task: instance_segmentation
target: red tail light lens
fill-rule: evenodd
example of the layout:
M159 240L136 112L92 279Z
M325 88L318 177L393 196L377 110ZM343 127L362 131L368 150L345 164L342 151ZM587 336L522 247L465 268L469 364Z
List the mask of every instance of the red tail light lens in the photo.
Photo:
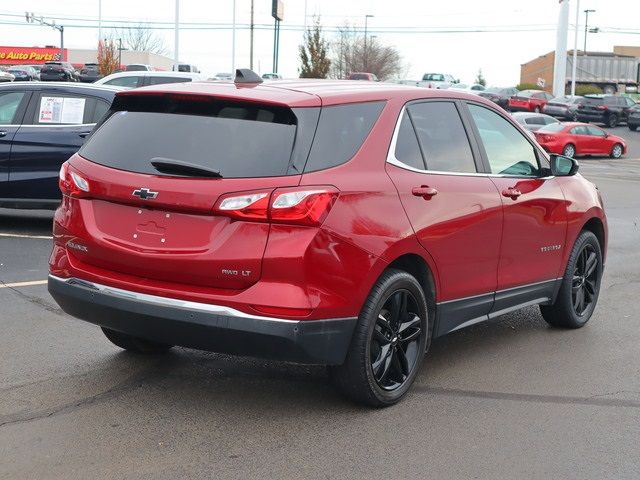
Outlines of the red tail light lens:
M606 105L601 105L596 107L599 110L608 110L608 106Z
M335 187L323 186L316 187L281 188L274 191L255 191L240 193L235 193L222 196L216 203L214 210L217 214L223 215L239 220L258 221L310 226L318 226L323 223L339 194Z
M81 198L89 196L90 189L89 182L76 172L74 172L67 162L64 162L61 167L59 174L59 187L63 195Z
M314 188L305 187L294 189L280 189L276 190L272 198L270 213L271 221L277 223L289 223L301 225L318 226L323 223L338 196L338 190L332 187L326 187Z

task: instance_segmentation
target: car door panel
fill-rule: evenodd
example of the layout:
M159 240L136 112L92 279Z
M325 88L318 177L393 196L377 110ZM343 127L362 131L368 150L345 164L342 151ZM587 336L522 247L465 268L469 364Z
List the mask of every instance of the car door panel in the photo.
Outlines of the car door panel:
M493 295L497 282L497 271L502 229L502 206L497 190L489 178L478 174L475 162L475 144L469 141L461 119L453 102L441 102L433 101L409 105L397 127L394 138L395 148L390 151L386 170L397 188L401 201L419 242L434 260L439 276L437 336L456 329L468 323L486 319L493 303ZM398 142L415 142L419 137L420 141L410 148ZM458 171L444 171L447 167Z
M541 165L542 154L512 122L500 114L483 106L469 104L469 110L475 124L477 135L481 143L491 180L501 194L504 223L497 284L498 292L519 288L531 291L530 295L537 295L536 289L527 287L537 284L554 283L556 278L562 274L562 258L567 246L565 242L567 227L567 203L561 188L554 177L548 177L548 165ZM496 295L495 311L504 310ZM513 298L509 301L519 301L523 298Z
M57 183L59 170L62 164L81 147L86 136L93 129L93 124L84 124L83 120L92 118L92 113L95 108L96 99L84 95L45 91L33 94L23 125L18 129L14 138L9 170L8 197L19 199L46 200L55 201L61 198ZM79 109L81 104L82 111L73 112L69 117L81 123L67 124L57 123L62 117L59 112L56 117L46 118L44 123L41 116L52 113L43 110L47 98L80 99L85 103L75 105ZM52 107L52 111L60 107Z
M14 138L16 133L20 127L31 93L15 88L12 89L4 89L0 94L0 198L6 198L8 194L9 166Z

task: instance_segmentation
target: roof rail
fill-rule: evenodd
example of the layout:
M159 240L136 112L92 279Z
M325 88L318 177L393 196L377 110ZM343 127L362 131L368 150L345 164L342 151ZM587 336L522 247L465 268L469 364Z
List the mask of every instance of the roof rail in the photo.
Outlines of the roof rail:
M253 71L249 69L236 69L236 75L233 83L240 84L248 84L246 83L254 84L258 84L263 82L263 80L258 74Z

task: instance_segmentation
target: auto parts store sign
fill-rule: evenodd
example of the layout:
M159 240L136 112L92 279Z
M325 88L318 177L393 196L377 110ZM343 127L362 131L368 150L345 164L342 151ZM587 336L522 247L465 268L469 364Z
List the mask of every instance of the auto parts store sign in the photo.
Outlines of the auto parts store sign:
M34 64L43 63L47 61L60 61L60 49L56 48L19 47L4 47L0 46L0 64L8 65L23 64ZM65 48L64 52L64 56L66 59L67 52Z

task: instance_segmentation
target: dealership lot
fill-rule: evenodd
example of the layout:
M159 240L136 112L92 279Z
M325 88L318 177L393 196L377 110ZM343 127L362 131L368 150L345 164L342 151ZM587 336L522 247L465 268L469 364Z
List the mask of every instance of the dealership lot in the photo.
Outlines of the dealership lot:
M50 243L51 213L0 211L0 327L0 478L426 478L636 478L640 465L636 445L640 432L640 331L637 327L640 253L640 134L621 127L610 130L628 139L630 153L622 160L588 159L581 161L581 172L600 187L610 222L610 242L602 294L594 317L586 328L576 331L550 330L535 307L437 339L408 399L386 410L368 410L348 403L330 387L324 369L263 362L177 348L166 356L147 358L121 352L106 341L97 328L64 315L47 294L45 281Z

